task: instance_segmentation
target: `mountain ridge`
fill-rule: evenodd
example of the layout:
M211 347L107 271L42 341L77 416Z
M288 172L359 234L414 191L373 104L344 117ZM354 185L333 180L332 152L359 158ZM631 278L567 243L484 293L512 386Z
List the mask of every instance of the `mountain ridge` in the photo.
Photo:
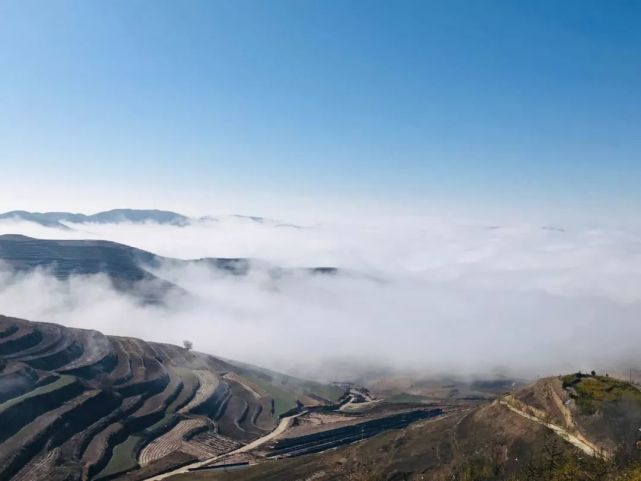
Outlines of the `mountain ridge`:
M0 261L15 272L32 272L39 269L45 269L59 279L64 280L74 275L85 275L106 274L117 289L127 292L136 287L143 288L142 297L151 302L160 302L169 291L183 289L159 277L154 271L163 265L181 266L194 265L205 265L226 274L238 276L246 275L254 268L266 270L269 276L274 279L297 272L319 275L334 275L341 271L337 268L329 266L306 267L287 269L271 265L265 262L247 258L215 258L209 257L185 260L161 256L145 250L108 240L73 240L39 239L17 234L0 235Z
M111 209L113 210L103 211L89 215L80 213L62 212L34 212L19 210L7 212L0 214L0 219L15 219L32 222L48 227L52 227L67 230L71 229L63 222L76 223L96 223L100 224L126 222L138 223L153 222L181 226L188 225L190 218L181 214L175 212L155 209Z
M184 227L194 223L203 222L217 222L221 218L210 216L193 217L168 210L119 208L90 214L77 213L62 211L37 212L22 210L16 210L0 213L0 220L15 220L35 223L44 227L66 230L74 230L68 224L117 224L126 222L137 224L153 223L154 224ZM236 214L225 216L232 218L259 224L265 224L269 223L278 228L289 228L302 229L298 224L285 223L259 216Z

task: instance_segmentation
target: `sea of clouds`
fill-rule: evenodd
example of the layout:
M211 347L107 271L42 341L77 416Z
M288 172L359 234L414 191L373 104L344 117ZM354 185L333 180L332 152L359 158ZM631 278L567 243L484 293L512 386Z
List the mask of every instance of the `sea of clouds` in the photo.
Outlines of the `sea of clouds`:
M266 269L256 268L247 276L230 276L202 265L164 265L153 273L186 289L191 295L170 299L165 306L143 305L132 297L114 290L105 276L79 276L60 282L44 271L24 275L0 268L0 313L19 317L180 344L184 338L192 340L197 350L307 376L338 379L352 376L358 369L408 369L431 373L450 373L476 375L499 374L532 377L579 369L605 369L641 366L641 231L607 228L553 228L527 223L494 226L467 221L412 216L381 219L372 217L294 226L276 221L259 222L231 216L181 227L152 224L73 225L70 232L9 220L0 223L0 234L17 233L40 238L108 239L174 258L247 257L285 268L327 266L341 268L340 275L310 275L300 271L274 279Z

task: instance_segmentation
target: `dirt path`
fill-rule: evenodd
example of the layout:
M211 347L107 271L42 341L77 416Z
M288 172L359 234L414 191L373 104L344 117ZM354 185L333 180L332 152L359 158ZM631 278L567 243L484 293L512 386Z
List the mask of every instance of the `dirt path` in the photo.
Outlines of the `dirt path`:
M372 396L365 392L351 390L349 394L349 398L347 402L340 406L338 410L344 412L344 411L355 410L373 405L381 402L381 399L374 399ZM359 402L355 402L358 397L364 398L364 401Z
M551 393L552 399L555 404L560 411L563 417L567 427L571 429L577 429L571 412L565 404L561 398L555 387L556 386L551 386Z
M342 412L349 411L359 410L363 408L369 407L379 403L383 400L375 400L360 402L358 403L354 402L353 396L348 402L341 406L338 410Z
M235 373L231 372L224 374L224 378L234 381L240 384L248 391L252 394L255 399L260 399L267 394L262 394L257 391L257 387L248 383Z
M522 411L505 400L499 400L500 404L505 406L513 412L523 417L546 427L554 432L562 438L579 449L586 454L592 457L605 457L604 453L597 447L581 436L580 437L569 432L561 426L545 421L535 416Z
M171 471L148 478L144 481L159 481L178 474L188 473L192 469L202 467L222 458L236 454L245 453L257 448L265 444L283 433L290 428L294 418L297 417L304 413L301 413L283 418L275 429L266 435L253 441L250 443L230 452L226 453L201 461L196 462Z

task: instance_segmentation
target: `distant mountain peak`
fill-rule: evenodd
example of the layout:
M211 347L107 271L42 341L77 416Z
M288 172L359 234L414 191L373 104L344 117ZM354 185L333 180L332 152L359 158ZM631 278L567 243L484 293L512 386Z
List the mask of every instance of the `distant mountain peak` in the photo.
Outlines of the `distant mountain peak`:
M62 212L33 212L22 210L16 210L0 214L0 220L15 220L35 223L45 227L66 230L74 230L69 224L117 224L127 222L137 224L149 223L182 227L195 223L204 222L218 222L224 219L236 219L253 223L267 225L277 228L294 228L299 229L303 227L289 223L285 223L259 216L235 214L219 217L208 216L198 217L190 217L176 212L156 209L143 209L117 208L88 215L80 213Z

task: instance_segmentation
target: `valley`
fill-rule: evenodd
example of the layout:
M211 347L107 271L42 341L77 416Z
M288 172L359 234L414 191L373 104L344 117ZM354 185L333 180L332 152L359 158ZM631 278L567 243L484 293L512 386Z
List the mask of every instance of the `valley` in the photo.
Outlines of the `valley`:
M483 1L261 0L0 0L0 481L641 481L641 349L641 0Z

